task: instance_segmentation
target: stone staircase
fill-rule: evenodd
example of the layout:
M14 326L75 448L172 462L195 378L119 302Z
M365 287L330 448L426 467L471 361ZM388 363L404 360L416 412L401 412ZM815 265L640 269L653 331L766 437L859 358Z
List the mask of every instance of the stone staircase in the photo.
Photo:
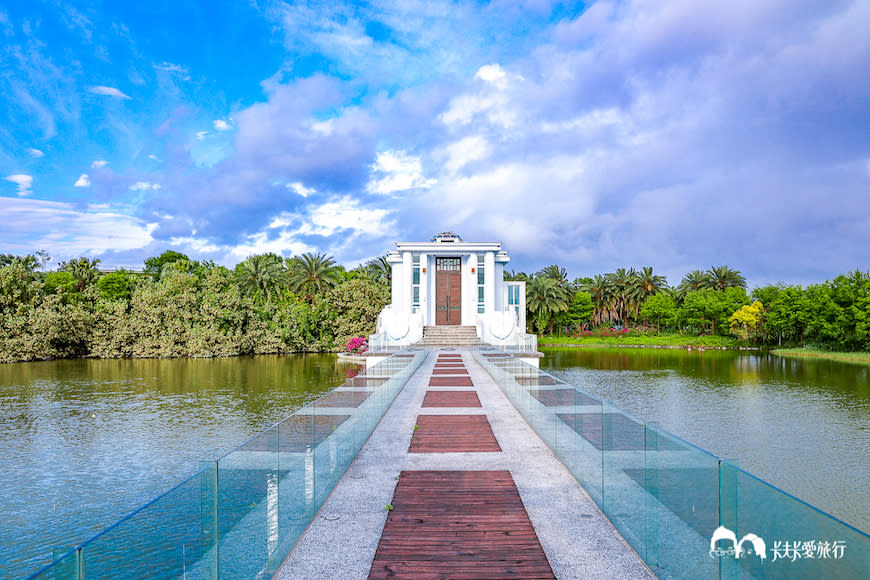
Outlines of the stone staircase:
M489 346L477 338L476 328L473 326L456 326L440 325L438 326L425 326L423 332L423 339L411 346L425 348L454 347L472 347Z

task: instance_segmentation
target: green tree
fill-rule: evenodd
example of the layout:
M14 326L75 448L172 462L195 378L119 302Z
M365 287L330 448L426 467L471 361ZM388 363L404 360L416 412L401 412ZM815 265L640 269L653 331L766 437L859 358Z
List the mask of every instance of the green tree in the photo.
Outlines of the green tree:
M60 270L68 272L75 278L78 291L82 291L87 286L95 283L100 275L97 267L100 261L98 258L89 259L85 256L80 258L62 263L60 266Z
M343 269L334 263L334 259L323 254L306 253L298 257L291 258L288 262L289 281L294 291L301 295L307 296L312 301L314 296L323 294L340 283L343 278Z
M578 291L573 294L571 302L567 311L556 315L556 322L561 328L566 326L569 330L578 329L592 319L594 309L591 297L589 293L584 291Z
M677 309L676 303L670 294L662 292L653 295L647 298L640 310L639 315L642 319L653 321L656 325L656 329L660 332L662 324L667 324L675 320Z
M367 274L371 279L384 284L389 287L391 285L392 273L392 267L386 256L381 256L369 261L365 266L365 270Z
M554 280L560 286L567 286L568 284L567 271L555 264L553 264L542 269L536 273L536 277L545 277Z
M171 263L183 260L190 262L190 258L186 254L171 250L167 250L158 256L147 258L144 262L144 272L152 276L155 281L159 279L165 265Z
M709 322L711 334L716 334L717 324L721 334L725 333L729 327L729 319L731 314L743 305L748 303L748 297L743 289L738 287L731 287L722 292L708 288L690 292L686 296L680 309L680 314L687 322L700 330L703 335L706 331Z
M746 281L739 271L735 270L723 265L718 267L711 267L705 274L706 281L704 287L707 287L722 291L732 287L741 288L745 290L746 286Z
M539 331L549 328L549 333L552 334L556 314L567 311L569 306L569 297L566 289L558 285L557 281L546 277L537 277L526 285L526 308Z
M365 278L358 278L343 283L330 291L328 298L335 311L335 346L341 349L350 339L361 336L366 337L375 332L378 315L390 301L391 295L390 290L387 286L380 282Z
M104 299L112 301L129 301L132 293L133 283L130 273L124 270L121 270L101 276L97 282L97 287Z
M43 282L43 286L45 294L55 294L60 289L63 294L68 297L73 294L78 292L78 283L73 274L67 271L58 271L45 274Z
M611 320L614 315L614 310L615 298L613 292L613 287L608 276L603 275L595 275L590 283L585 284L582 289L590 295L593 306L593 311L592 318L593 324L600 325L606 321Z
M235 269L236 277L240 287L245 294L252 297L256 303L261 303L270 299L281 291L282 287L287 283L288 278L282 258L275 253L264 254L252 256L237 265Z
M748 305L744 305L733 313L729 319L731 334L737 336L742 340L747 340L750 338L757 338L761 331L760 328L762 324L764 316L764 307L761 302L756 301Z

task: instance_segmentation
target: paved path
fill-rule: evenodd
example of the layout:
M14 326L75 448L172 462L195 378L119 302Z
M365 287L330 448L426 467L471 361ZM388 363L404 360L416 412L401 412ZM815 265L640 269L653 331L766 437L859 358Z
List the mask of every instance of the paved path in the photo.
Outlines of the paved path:
M280 579L447 578L653 578L652 574L622 539L562 464L553 456L468 351L432 351L401 392L326 503L275 577Z

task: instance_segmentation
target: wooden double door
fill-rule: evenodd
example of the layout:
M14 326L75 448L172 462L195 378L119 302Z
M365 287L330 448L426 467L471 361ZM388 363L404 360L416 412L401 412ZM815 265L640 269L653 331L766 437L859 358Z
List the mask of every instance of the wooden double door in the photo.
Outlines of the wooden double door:
M436 325L460 325L462 316L461 307L461 257L436 257Z

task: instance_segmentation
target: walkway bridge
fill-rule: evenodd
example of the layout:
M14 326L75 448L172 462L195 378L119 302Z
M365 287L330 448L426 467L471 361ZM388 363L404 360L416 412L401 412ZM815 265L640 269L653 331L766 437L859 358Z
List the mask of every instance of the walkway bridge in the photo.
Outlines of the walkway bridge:
M32 578L271 578L285 579L440 578L864 578L870 566L870 537L723 461L495 348L447 347L405 349L385 359L217 461L204 464L202 471L85 543L66 552ZM767 557L749 551L737 559L733 550L750 544L710 543L719 527L767 541L751 544ZM784 552L782 542L803 541L801 555Z

